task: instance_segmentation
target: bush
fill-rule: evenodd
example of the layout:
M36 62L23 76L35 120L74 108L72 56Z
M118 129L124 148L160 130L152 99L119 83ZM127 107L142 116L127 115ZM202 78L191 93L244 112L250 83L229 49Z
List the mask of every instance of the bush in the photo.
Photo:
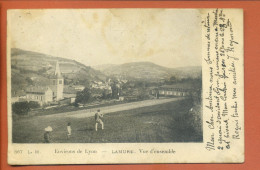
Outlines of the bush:
M85 88L83 91L79 92L77 92L76 96L75 105L78 103L86 103L90 101L91 101L92 97L90 90L91 89Z
M35 109L40 107L40 104L37 102L33 101L29 101L29 103L28 104L30 109Z
M38 102L30 101L31 102L24 101L26 102L17 102L13 104L12 105L12 110L15 114L20 115L27 115L30 110L32 109L39 108L40 106Z

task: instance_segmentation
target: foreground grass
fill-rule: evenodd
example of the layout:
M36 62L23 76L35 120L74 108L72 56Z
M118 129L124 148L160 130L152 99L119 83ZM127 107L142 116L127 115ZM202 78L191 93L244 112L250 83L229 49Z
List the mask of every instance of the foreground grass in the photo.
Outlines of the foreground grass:
M187 100L176 101L163 104L113 113L104 115L103 121L105 126L104 130L99 129L97 132L93 129L95 124L94 117L90 117L81 119L75 118L62 118L56 119L41 117L38 116L15 120L13 123L13 143L43 143L43 138L44 128L51 125L53 129L52 136L52 142L57 143L102 143L109 142L113 143L128 142L202 142L202 130L195 125L199 123L194 121L194 116L188 112L190 108L194 107L190 99L185 99ZM70 139L66 139L66 126L68 122L71 122L72 131L72 135ZM196 114L200 114L198 111Z

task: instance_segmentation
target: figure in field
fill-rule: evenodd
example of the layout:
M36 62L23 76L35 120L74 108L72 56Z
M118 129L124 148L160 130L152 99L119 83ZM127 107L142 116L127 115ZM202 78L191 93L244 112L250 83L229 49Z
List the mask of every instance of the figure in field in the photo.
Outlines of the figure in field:
M100 110L99 108L95 114L95 129L97 132L98 126L98 124L101 124L102 130L104 129L104 124L101 118L103 117L103 115L100 111Z

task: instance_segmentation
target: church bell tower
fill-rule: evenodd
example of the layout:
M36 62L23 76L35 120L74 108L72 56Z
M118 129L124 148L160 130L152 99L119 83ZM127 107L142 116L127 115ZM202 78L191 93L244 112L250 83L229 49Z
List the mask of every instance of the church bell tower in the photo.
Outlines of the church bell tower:
M54 100L57 101L63 99L63 95L64 83L64 78L62 77L58 61L56 63L55 73L52 79L51 80L51 85L52 87Z

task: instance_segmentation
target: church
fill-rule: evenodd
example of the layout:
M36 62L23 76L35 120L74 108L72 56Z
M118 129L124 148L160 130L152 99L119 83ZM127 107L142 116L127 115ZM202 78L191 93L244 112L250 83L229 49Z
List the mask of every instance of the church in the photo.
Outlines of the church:
M63 99L64 82L64 78L62 77L58 61L56 63L55 73L49 77L49 85L47 86L31 86L26 89L26 97L27 101L34 101L38 102L41 106L48 103L58 101Z

